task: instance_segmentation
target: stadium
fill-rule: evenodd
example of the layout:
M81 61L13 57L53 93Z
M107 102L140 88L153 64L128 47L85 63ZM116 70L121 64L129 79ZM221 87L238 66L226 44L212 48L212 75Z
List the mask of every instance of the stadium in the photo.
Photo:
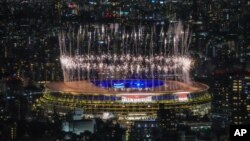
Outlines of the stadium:
M176 81L167 81L163 83L169 85L175 85L176 89L170 89L167 91L161 87L163 86L155 87L154 90L147 90L147 91L132 89L123 90L115 89L107 89L98 87L92 83L85 81L77 81L75 82L53 82L46 85L47 89L44 95L40 100L40 104L42 104L49 112L53 112L54 108L62 113L66 113L77 108L83 108L85 113L89 115L101 115L106 112L114 113L121 119L131 120L148 119L156 119L156 114L159 109L159 104L164 104L166 109L175 109L179 110L186 109L192 111L196 115L204 115L209 112L210 96L208 92L208 86L194 81L192 86Z
M46 89L43 96L37 101L37 106L41 107L49 113L56 111L61 114L65 114L77 108L82 108L86 116L93 117L107 113L111 113L116 116L121 120L134 120L155 119L160 106L158 105L163 104L165 109L176 109L176 111L188 110L195 115L204 115L208 113L210 109L210 102L211 98L208 92L209 87L202 83L191 81L189 74L194 62L189 55L188 49L191 39L189 31L180 23L174 23L167 28L163 27L157 29L157 27L144 27L140 26L127 29L115 24L110 26L105 25L80 27L78 32L70 31L59 33L60 59L64 77L64 81L58 82L50 82L45 85Z

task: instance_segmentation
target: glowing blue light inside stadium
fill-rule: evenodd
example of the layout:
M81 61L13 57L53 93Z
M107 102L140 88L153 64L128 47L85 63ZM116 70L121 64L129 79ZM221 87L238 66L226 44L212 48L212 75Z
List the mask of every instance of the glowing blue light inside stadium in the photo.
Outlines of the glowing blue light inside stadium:
M134 79L130 79L126 80L96 80L91 82L97 86L104 88L133 88L137 89L144 88L152 88L161 86L165 83L163 81L159 80L142 79L135 80Z
M125 88L124 83L114 83L113 86L115 88Z

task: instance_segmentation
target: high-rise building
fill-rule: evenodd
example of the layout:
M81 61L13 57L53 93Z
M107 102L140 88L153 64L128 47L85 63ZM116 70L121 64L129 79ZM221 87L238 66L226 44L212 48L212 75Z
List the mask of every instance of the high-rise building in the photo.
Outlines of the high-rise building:
M250 89L250 76L249 72L245 71L233 70L235 71L217 71L214 76L214 86L211 87L213 92L212 113L213 111L213 122L215 126L219 127L226 128L231 124L237 124L235 125L245 124L249 121L248 120L250 109L249 101Z
M17 125L15 122L14 124L10 126L10 139L12 140L16 140L17 136Z

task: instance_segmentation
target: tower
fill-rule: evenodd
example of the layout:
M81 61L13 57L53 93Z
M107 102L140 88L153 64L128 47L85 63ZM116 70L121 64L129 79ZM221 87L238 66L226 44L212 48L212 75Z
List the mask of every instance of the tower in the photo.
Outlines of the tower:
M227 128L230 124L235 124L237 125L246 124L248 120L250 108L249 103L249 93L250 81L249 72L248 72L244 70L233 70L231 71L224 71L216 72L214 78L214 86L212 86L213 96L213 109L213 122L215 126L219 126L223 128Z

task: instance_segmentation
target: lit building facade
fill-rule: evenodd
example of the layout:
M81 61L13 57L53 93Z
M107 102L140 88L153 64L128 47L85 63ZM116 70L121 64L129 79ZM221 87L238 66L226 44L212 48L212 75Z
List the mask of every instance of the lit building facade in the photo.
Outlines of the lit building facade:
M241 124L245 124L248 122L250 109L249 96L250 80L249 73L246 71L236 71L232 72L220 71L222 72L217 72L214 81L214 85L212 89L213 93L212 109L213 117L213 122L215 126L219 126L223 128L227 128L230 124L234 124L238 125Z

